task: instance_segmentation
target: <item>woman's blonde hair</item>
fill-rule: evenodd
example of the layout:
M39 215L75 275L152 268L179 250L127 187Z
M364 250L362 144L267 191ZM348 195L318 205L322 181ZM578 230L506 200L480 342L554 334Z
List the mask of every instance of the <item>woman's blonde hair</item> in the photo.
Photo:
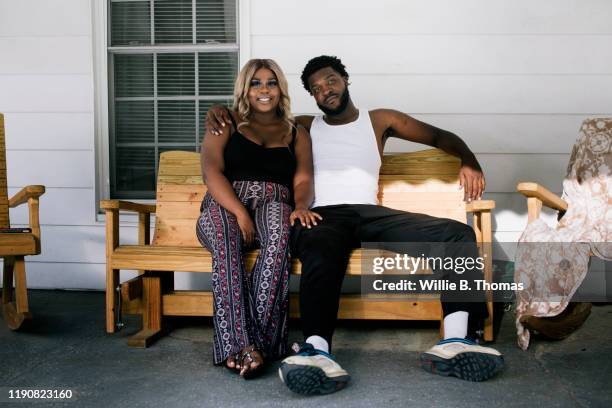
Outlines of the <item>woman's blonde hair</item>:
M290 127L294 126L293 121L293 116L290 109L290 98L288 94L288 82L283 72L277 63L271 59L250 59L241 70L235 82L234 91L234 100L233 109L238 113L239 121L238 127L248 124L248 119L251 112L251 107L248 98L248 93L251 81L256 72L262 68L267 68L275 74L280 91L280 99L276 111L277 115L285 121Z

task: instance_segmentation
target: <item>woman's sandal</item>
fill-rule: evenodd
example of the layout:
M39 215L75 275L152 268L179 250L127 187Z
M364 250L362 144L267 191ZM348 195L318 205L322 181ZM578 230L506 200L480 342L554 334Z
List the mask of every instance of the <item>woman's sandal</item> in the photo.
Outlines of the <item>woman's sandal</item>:
M263 372L265 363L263 354L260 350L256 349L254 345L251 345L244 348L240 353L236 360L237 364L240 368L240 375L245 379L250 379L254 378L258 376ZM255 363L258 365L251 368L251 363ZM238 365L238 361L241 363Z

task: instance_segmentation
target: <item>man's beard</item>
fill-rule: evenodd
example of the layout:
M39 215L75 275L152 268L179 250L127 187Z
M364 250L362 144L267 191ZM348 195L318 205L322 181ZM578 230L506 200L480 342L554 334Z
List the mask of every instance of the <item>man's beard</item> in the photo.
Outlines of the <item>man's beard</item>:
M333 116L338 115L344 112L348 105L349 101L349 91L347 86L344 91L340 97L340 103L338 107L334 109L328 108L318 103L316 104L322 112L329 116Z

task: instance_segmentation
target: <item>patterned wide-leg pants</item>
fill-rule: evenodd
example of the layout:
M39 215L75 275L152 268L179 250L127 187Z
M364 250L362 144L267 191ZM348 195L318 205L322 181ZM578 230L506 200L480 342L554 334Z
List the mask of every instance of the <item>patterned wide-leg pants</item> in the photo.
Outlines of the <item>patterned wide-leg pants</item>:
M285 355L287 338L288 296L289 271L291 262L289 252L290 214L292 209L289 203L290 193L286 186L270 182L236 181L232 185L238 197L250 213L256 228L256 239L260 252L252 271L247 273L244 266L243 254L245 250L240 229L235 216L221 206L207 193L202 201L201 213L196 226L196 233L201 244L211 252L213 259L212 284L214 303L214 363L219 364L245 347L252 344L264 352L269 360Z

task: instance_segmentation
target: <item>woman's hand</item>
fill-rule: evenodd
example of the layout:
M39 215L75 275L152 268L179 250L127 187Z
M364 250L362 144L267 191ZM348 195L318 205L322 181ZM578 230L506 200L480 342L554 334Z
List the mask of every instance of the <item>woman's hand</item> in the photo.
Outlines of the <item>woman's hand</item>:
M245 211L240 213L236 216L243 240L243 243L247 246L251 246L255 239L255 227L253 222L248 212Z
M296 220L300 220L299 221L303 227L312 228L312 225L317 225L317 218L322 221L322 217L318 213L302 208L297 208L290 214L290 218L289 216L291 226L293 226Z

